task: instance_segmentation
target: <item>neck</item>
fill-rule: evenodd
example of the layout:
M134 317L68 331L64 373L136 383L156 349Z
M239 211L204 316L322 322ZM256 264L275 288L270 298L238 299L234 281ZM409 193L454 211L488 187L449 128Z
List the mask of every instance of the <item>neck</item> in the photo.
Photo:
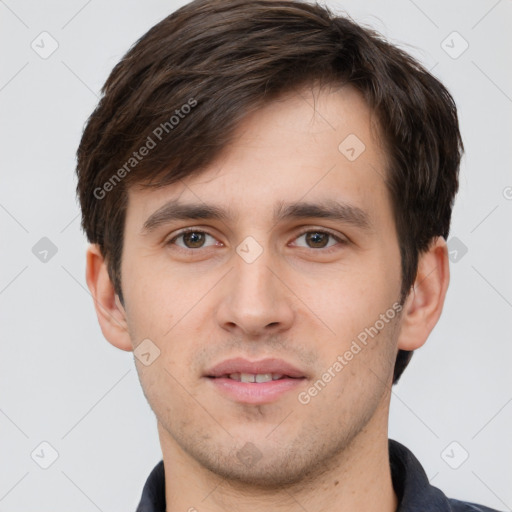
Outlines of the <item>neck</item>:
M193 511L197 510L215 512L234 510L241 512L253 512L268 511L270 505L274 512L301 512L308 510L327 512L352 512L357 509L372 512L395 512L399 503L392 484L388 450L387 425L377 436L371 425L362 430L340 454L320 468L314 468L302 482L277 489L268 489L231 482L213 473L185 453L159 422L158 426L165 468L167 512Z

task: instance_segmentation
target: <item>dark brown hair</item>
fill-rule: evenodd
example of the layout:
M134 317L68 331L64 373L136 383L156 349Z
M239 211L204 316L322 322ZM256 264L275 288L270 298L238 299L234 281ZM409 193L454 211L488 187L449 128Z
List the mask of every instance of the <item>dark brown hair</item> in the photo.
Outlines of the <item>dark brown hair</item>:
M116 292L123 302L120 269L128 187L135 185L160 187L200 173L232 139L239 122L247 113L291 90L317 82L339 86L348 83L358 89L377 118L388 155L386 182L392 201L401 254L402 276L401 304L415 281L419 256L436 236L448 237L453 201L458 188L458 172L463 146L459 131L456 106L447 89L411 56L386 40L378 33L354 22L347 16L335 15L327 7L291 0L196 0L182 7L152 28L138 40L115 67L104 85L100 102L88 120L77 153L78 194L82 211L82 226L90 242L99 244ZM399 378L413 353L400 350L395 364L394 383Z

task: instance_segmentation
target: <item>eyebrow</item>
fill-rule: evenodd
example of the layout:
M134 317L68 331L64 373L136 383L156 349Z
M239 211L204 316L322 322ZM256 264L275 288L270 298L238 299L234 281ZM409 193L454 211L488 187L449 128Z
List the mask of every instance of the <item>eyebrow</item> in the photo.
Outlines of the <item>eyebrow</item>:
M367 212L357 206L332 200L321 200L313 203L309 202L297 202L287 203L279 201L274 209L273 220L275 224L285 220L311 218L321 218L345 223L365 231L371 231L374 227ZM143 226L140 234L148 234L159 227L175 220L218 220L225 223L238 220L238 216L230 209L211 204L201 203L181 203L176 200L171 200L148 217Z

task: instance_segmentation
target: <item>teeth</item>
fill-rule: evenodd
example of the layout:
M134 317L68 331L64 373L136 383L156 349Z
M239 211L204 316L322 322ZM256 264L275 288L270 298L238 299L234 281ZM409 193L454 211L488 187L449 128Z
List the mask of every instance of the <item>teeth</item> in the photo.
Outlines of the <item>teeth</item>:
M265 374L257 374L237 373L229 374L229 378L240 382L251 383L259 383L268 382L273 380L277 380L283 377L283 374L271 374L273 373Z
M255 382L259 383L272 381L272 374L257 374L255 377Z

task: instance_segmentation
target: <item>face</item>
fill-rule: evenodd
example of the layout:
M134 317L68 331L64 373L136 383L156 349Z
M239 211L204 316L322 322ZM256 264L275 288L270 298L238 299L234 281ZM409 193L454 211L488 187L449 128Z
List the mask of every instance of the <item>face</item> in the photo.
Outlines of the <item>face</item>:
M389 394L400 326L398 301L401 283L399 246L384 178L386 156L366 104L357 91L348 86L337 90L309 89L283 97L246 117L231 145L201 174L158 190L131 189L129 193L121 272L127 325L133 349L145 340L146 364L135 358L144 393L156 414L163 449L233 481L270 486L301 481L308 473L323 471L361 436L386 436ZM269 382L238 382L238 373L261 373L263 381L284 374L282 379ZM188 218L176 205L203 207L202 218ZM235 357L245 360L246 367L238 363L214 369L220 364Z

